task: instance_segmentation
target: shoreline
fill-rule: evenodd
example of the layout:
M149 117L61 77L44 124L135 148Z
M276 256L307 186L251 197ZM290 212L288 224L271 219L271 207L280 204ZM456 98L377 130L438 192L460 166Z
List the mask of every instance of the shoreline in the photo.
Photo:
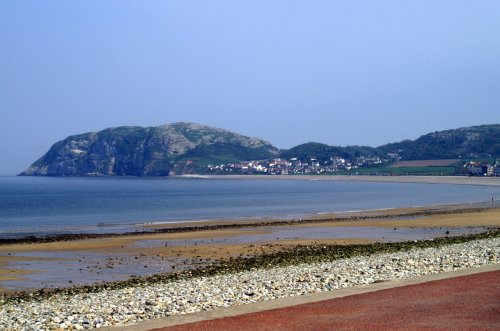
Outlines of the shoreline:
M87 233L83 232L62 234L31 235L12 238L0 238L0 247L18 244L51 243L95 239L120 238L131 238L139 236L151 236L163 234L188 233L193 232L245 229L263 227L290 226L302 224L309 225L317 223L349 221L361 221L371 219L381 219L391 217L416 217L449 214L460 214L500 208L500 200L492 204L486 200L485 202L477 202L454 204L403 207L397 208L384 208L372 210L366 210L307 214L289 219L265 217L259 218L242 218L199 220L172 222L157 222L132 225L138 230L127 232Z
M385 176L381 175L342 175L324 174L302 175L275 175L253 174L249 175L237 174L226 175L196 174L188 174L184 175L174 175L158 177L153 176L149 177L125 176L103 176L98 178L104 178L159 179L205 179L218 180L222 179L243 180L313 180L369 182L406 183L437 184L475 185L486 186L500 186L500 177L491 176L445 176L389 175ZM96 178L91 176L74 176L68 177L58 176L54 176L50 178ZM49 176L30 176L6 175L1 177L47 177Z
M167 177L157 179L158 185L169 188L171 183L182 186L197 187L205 185L212 187L250 187L255 189L251 192L256 198L250 195L249 201L258 201L248 207L235 208L234 212L228 212L216 205L210 207L207 212L199 208L193 212L172 210L167 207L160 207L147 213L148 209L134 208L132 216L119 214L121 206L98 201L107 214L102 214L93 210L86 216L74 216L70 224L56 212L54 221L45 223L44 218L54 214L49 212L45 217L42 210L39 218L33 211L25 218L20 218L17 226L18 215L25 215L22 201L16 202L20 207L12 207L12 219L6 218L8 224L0 234L0 244L10 242L22 241L29 242L33 239L39 243L39 237L64 238L103 238L107 236L129 235L129 233L149 231L158 224L176 223L197 226L214 220L223 223L237 222L244 223L254 220L261 222L310 218L325 214L336 214L351 211L362 212L372 208L398 208L404 206L426 206L430 204L462 203L484 201L494 198L500 207L500 178L450 177L354 176L329 176L325 175L303 176L289 175L285 176L257 175L240 176L236 175L202 176L206 184L199 183L194 179L177 179L173 177L169 183ZM362 190L360 195L356 191L347 198L338 197L337 193L345 184L341 184L343 180L356 181L387 181L396 182L407 181L434 182L435 186L411 184L392 185L388 184L355 184L370 192L378 188L408 193L408 199L404 193L394 201L389 198L381 200L377 196L378 191L368 194L366 199ZM261 185L265 187L292 187L289 196L281 196L272 190L273 195L268 200L267 195L258 194ZM308 195L302 200L301 191L294 188L305 186L308 192L318 185L307 185L307 180L322 181L326 185L319 185L318 193L324 191L331 195ZM448 185L440 185L436 180L458 183L471 186L464 188ZM427 189L437 195L435 199L426 196ZM162 206L160 197L152 202L153 206ZM242 194L238 196L238 207L246 197ZM278 207L268 203L277 196ZM87 215L84 210L74 215ZM379 203L371 203L372 196ZM441 189L448 194L439 194ZM245 194L247 190L239 190ZM118 211L113 214L108 211Z
M391 279L370 284L359 285L331 291L289 297L266 301L260 301L243 305L208 311L201 311L190 314L176 315L143 321L136 324L118 325L103 328L108 331L135 331L166 330L170 327L177 327L194 326L197 330L201 330L200 326L204 324L214 329L228 329L239 318L238 325L241 325L241 320L245 321L255 329L261 326L271 325L267 319L268 315L277 313L273 322L277 321L288 322L288 315L280 314L283 310L292 309L297 313L297 308L301 308L305 305L327 304L333 300L355 300L359 308L359 303L367 302L362 298L367 295L378 295L383 292L419 287L430 286L434 287L436 283L453 281L456 286L456 279L475 277L485 277L482 275L500 272L500 267L497 263L474 268L457 270L434 274L424 275L407 279ZM447 289L454 288L444 295L444 302L452 295L459 292L469 295L466 288L455 288L447 285ZM300 310L299 317L295 316L295 322L300 318L313 318L313 313L309 310ZM485 284L473 284L482 286L475 286L473 296L475 301L477 294L481 295ZM254 324L253 319L248 317L260 318L263 314L268 323L259 321ZM494 293L494 279L488 277L490 286L486 286ZM374 309L380 310L379 300L373 300ZM478 318L475 311L469 318L472 323ZM358 314L356 307L352 307L350 316ZM457 305L470 299L464 296L463 300L456 301ZM412 311L408 311L409 319L413 318ZM392 324L393 329L404 324ZM427 296L431 303L435 303L431 296ZM294 323L290 325L304 326L302 324ZM343 304L339 306L340 310L344 308ZM415 308L422 305L418 302ZM485 310L491 305L486 305ZM408 324L414 321L408 320Z
M351 247L328 246L300 247L292 252L259 256L251 259L236 259L211 267L167 275L159 275L141 279L133 278L128 281L80 288L56 289L52 291L41 291L0 298L0 325L8 329L20 329L37 323L45 328L68 328L85 329L128 325L132 326L142 321L223 308L251 303L332 291L360 285L375 284L465 269L479 268L494 265L499 266L499 231L486 235L473 236L390 244L359 245Z
M21 289L27 289L80 286L91 283L122 281L129 275L147 276L194 269L237 258L250 258L294 250L298 247L315 247L319 245L353 245L428 240L496 231L500 230L500 209L471 204L389 209L335 214L313 215L309 218L298 220L249 220L245 223L212 221L187 225L178 224L167 224L153 232L110 235L106 234L74 237L42 238L38 241L26 240L0 245L0 292ZM49 283L52 269L63 273L66 280Z
M358 175L177 175L170 178L193 179L209 179L218 180L222 179L245 180L313 180L340 181L373 182L402 183L440 184L471 185L500 186L500 177L477 177L455 176L380 176Z

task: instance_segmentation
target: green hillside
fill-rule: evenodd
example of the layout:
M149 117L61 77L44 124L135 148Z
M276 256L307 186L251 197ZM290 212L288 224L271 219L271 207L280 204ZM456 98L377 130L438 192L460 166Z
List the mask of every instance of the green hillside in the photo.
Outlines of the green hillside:
M500 125L483 125L481 126L476 126L436 132L424 135L413 141L407 140L401 142L384 145L376 148L383 153L392 152L396 152L405 160L446 159L458 158L500 157Z

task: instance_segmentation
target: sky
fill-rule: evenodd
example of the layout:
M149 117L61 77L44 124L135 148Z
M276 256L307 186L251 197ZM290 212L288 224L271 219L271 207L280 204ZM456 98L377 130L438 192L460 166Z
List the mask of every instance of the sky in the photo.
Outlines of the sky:
M168 0L161 1L91 0L11 1L0 1L0 176L20 173L48 150L52 144L70 135L119 126L153 126L184 121L219 127L249 136L263 138L279 148L289 148L302 143L313 141L334 145L362 145L377 146L405 139L413 139L430 132L474 125L500 123L500 0L410 0L244 1Z

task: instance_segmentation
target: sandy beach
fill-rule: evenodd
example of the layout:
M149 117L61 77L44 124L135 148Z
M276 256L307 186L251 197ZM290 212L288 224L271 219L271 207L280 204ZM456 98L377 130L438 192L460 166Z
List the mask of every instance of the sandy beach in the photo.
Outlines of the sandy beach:
M171 277L151 277L144 279L133 278L126 282L51 291L43 290L27 294L21 294L8 298L0 296L0 329L11 330L44 329L63 329L76 330L100 328L111 330L118 327L127 330L152 330L152 325L161 326L179 324L178 315L197 319L197 313L208 313L219 314L227 309L249 305L270 303L267 309L273 308L274 303L330 293L334 295L343 290L351 289L355 291L370 286L385 284L392 286L414 279L437 277L458 271L467 273L479 269L498 270L500 241L497 232L473 236L391 244L344 246L303 247L288 253L281 253L248 259L237 259L218 266L177 273Z
M252 220L232 220L148 225L159 229L174 228L181 232L146 234L105 238L38 243L0 245L0 282L2 290L58 286L66 286L70 284L84 284L87 278L93 281L101 279L105 281L124 279L133 274L145 275L187 269L234 257L246 257L288 250L298 245L339 244L343 245L419 239L428 239L433 237L482 232L490 228L500 228L500 208L487 208L480 204L419 207L346 213L313 215L305 219L293 221L269 220ZM66 275L50 285L51 269ZM184 232L182 227L189 227L190 231ZM248 227L239 227L243 222Z
M260 180L264 179L269 180L317 180L340 181L378 182L403 183L444 184L471 185L500 186L500 177L476 177L454 176L367 176L327 175L183 175L178 178L193 178L216 179L231 179Z
M376 210L306 215L300 218L282 220L271 218L209 220L175 223L159 223L141 225L143 230L156 232L169 231L164 233L106 236L92 239L70 240L63 238L54 242L31 242L0 245L0 291L26 290L47 287L62 287L106 281L122 280L132 275L142 276L199 267L229 258L254 256L289 250L298 245L361 244L415 240L482 232L500 226L500 211L497 201L480 203L413 207ZM500 178L492 177L379 176L297 176L232 175L228 176L182 176L182 178L207 178L213 180L311 180L352 181L500 186Z
M20 330L35 323L45 329L89 329L127 325L132 329L142 321L242 305L254 302L264 302L364 285L487 266L498 263L498 230L500 226L500 208L487 203L419 207L314 215L300 220L247 220L244 227L236 220L194 222L187 224L156 224L159 230L173 230L173 233L157 233L37 243L0 244L0 328Z

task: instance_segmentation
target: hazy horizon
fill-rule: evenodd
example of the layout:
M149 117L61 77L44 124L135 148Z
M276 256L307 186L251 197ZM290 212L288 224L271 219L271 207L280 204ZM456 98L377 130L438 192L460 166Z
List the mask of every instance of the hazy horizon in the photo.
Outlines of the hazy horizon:
M47 151L52 144L71 135L120 126L155 126L177 122L192 122L230 130L248 136L262 138L279 148L285 149L311 141L340 146L353 145L377 146L407 139L414 139L431 132L483 124L500 123L500 42L500 2L493 0L477 2L461 0L422 1L318 1L311 4L297 1L215 2L192 1L144 2L87 0L83 1L5 1L0 4L0 112L0 175L14 175L24 170Z

